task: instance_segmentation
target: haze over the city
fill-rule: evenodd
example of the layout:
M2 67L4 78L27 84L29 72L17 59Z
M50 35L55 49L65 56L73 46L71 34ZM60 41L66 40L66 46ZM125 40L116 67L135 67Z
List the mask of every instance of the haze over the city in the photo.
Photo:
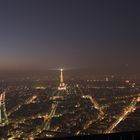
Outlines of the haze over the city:
M62 67L65 69L78 69L82 68L87 69L93 69L97 71L124 72L136 73L140 70L139 56L140 56L140 9L140 2L131 0L118 0L114 1L110 0L71 0L67 1L63 0L40 0L42 1L34 0L25 0L17 1L19 0L8 1L2 0L0 3L0 70L19 69L40 69L44 70L49 69L57 69Z

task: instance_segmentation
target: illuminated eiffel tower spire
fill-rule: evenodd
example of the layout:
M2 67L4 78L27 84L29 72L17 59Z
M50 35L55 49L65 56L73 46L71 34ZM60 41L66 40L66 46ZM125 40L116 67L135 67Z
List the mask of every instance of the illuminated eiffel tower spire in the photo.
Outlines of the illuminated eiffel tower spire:
M58 89L59 90L66 90L66 86L64 82L63 69L60 69L60 83Z
M0 96L0 126L4 126L8 124L8 119L6 111L5 102L5 92L3 92Z
M63 84L64 81L63 76L63 69L59 70L61 71L60 80L60 84Z

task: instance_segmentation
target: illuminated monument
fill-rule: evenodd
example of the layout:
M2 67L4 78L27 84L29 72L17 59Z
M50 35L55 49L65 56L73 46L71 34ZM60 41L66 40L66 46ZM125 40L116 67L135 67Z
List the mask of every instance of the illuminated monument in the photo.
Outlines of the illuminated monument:
M63 71L63 69L60 69L60 83L58 89L59 90L66 90L66 86L64 82Z
M4 126L8 124L8 119L6 111L5 102L5 92L3 92L0 96L0 126Z

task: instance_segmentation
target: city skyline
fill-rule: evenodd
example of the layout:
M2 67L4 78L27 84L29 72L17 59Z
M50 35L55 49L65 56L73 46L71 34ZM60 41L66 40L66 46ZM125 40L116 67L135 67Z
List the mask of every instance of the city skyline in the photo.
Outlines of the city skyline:
M53 77L48 78L44 81L43 77L39 79L35 77L30 78L25 76L21 76L20 78L14 76L12 79L6 78L6 80L0 80L1 84L0 85L0 138L19 139L30 139L53 138L60 138L72 136L80 136L87 135L104 134L104 135L113 133L135 131L139 130L139 123L140 93L140 83L132 80L122 79L117 79L113 77L108 77L101 79L94 80L74 78L68 78L65 84L65 80L66 72L63 76L63 69L59 69L57 72L57 81L52 81ZM84 77L85 75L81 76Z
M98 139L106 138L111 140L116 135L121 134L120 139L125 139L123 132L132 132L132 138L135 138L133 132L140 131L140 60L140 1L136 0L45 0L0 0L0 139L25 139L34 140L32 139L62 138L66 139L70 137L93 136L97 135ZM126 138L131 138L131 136L126 136Z
M0 70L10 70L39 69L43 70L50 69L57 69L60 67L67 69L92 69L96 71L108 71L116 73L117 72L132 73L134 74L139 72L140 68L139 59L140 51L139 47L140 43L139 39L140 35L139 33L140 29L139 25L140 23L139 17L140 13L139 7L140 3L137 1L128 0L118 1L110 1L112 0L104 1L90 0L86 1L82 0L72 1L67 1L62 0L56 1L49 0L45 1L37 1L25 0L20 2L15 0L16 1L0 1L0 9L1 13L0 16L1 20L0 29Z

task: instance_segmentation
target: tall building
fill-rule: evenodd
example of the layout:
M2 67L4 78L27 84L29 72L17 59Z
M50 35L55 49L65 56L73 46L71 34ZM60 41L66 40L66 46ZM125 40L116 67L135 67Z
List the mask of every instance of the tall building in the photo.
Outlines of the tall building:
M60 81L59 85L58 90L66 90L66 86L64 82L63 69L60 69Z
M0 96L0 126L4 126L8 124L8 119L6 111L5 102L5 92L3 92Z

